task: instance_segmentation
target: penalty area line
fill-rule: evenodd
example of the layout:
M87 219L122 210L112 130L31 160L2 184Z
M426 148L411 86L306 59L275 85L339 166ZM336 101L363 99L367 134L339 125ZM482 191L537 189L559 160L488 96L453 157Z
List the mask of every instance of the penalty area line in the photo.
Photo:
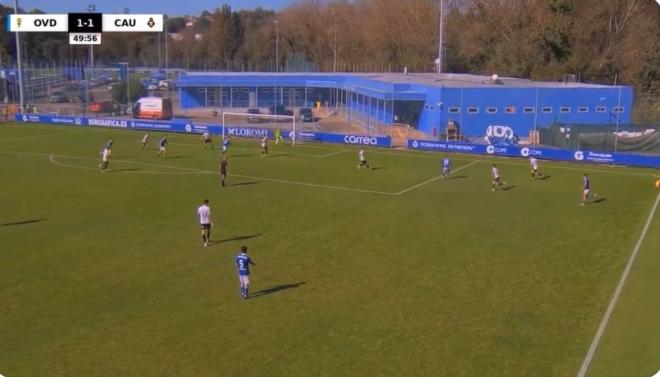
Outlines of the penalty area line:
M652 222L658 206L660 202L660 192L656 198L647 218L646 222L629 258L624 270L614 292L586 355L577 374L577 377L584 377L586 376L602 337L608 325L612 315L627 280L629 276L634 263Z
M430 183L442 178L442 176L437 176L432 178L418 184L412 186L401 191L394 193L394 195L400 195L406 193ZM458 168L451 173L455 173L473 165L481 161L479 160L475 160Z

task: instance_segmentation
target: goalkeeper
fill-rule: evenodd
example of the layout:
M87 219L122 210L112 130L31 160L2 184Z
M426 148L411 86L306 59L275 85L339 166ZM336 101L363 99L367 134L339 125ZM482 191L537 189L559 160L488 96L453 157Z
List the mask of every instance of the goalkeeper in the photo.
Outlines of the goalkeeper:
M280 141L284 142L283 141L282 134L281 136L282 131L280 127L276 127L274 131L275 144L279 144Z

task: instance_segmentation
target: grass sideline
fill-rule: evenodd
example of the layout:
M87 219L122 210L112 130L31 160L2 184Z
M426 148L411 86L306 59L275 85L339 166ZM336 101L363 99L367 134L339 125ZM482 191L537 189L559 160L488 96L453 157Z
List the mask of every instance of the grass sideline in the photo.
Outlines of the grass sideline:
M374 171L356 170L356 148L318 145L271 146L271 156L260 159L257 140L235 140L230 153L229 188L220 188L215 173L220 152L204 149L198 136L172 134L168 160L156 159L156 150L140 150L141 133L112 129L3 124L0 128L0 167L3 171L0 220L0 373L6 375L114 375L363 376L575 376L657 194L652 170L540 162L549 179L531 181L526 161L454 154L456 174L450 180L438 180L441 154L370 149L367 154ZM657 307L653 287L658 285L660 230L657 213L588 376L652 375L659 366ZM252 275L254 299L241 300L232 259L244 243L257 263ZM216 221L211 248L201 247L194 211L204 197L210 199ZM579 208L579 181L583 170L588 170L601 202ZM97 172L98 152L108 138L116 140L108 174ZM511 189L490 193L489 166L497 162ZM152 133L153 144L161 134Z

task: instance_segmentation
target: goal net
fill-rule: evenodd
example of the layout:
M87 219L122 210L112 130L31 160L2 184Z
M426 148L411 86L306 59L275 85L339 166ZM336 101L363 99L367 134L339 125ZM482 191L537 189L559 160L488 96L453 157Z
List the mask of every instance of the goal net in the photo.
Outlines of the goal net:
M280 142L290 143L294 145L300 142L299 131L299 123L294 115L271 115L258 113L255 111L246 113L232 112L222 112L222 135L223 139L229 136L235 137L258 138L262 138L266 136L272 140L276 140L278 134L281 138Z

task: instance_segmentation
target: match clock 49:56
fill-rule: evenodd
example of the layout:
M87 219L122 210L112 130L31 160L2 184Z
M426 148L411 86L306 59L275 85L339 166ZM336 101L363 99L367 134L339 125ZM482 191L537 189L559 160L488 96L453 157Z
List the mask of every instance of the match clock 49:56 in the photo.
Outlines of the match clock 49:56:
M70 13L68 16L68 33L102 33L102 13Z

